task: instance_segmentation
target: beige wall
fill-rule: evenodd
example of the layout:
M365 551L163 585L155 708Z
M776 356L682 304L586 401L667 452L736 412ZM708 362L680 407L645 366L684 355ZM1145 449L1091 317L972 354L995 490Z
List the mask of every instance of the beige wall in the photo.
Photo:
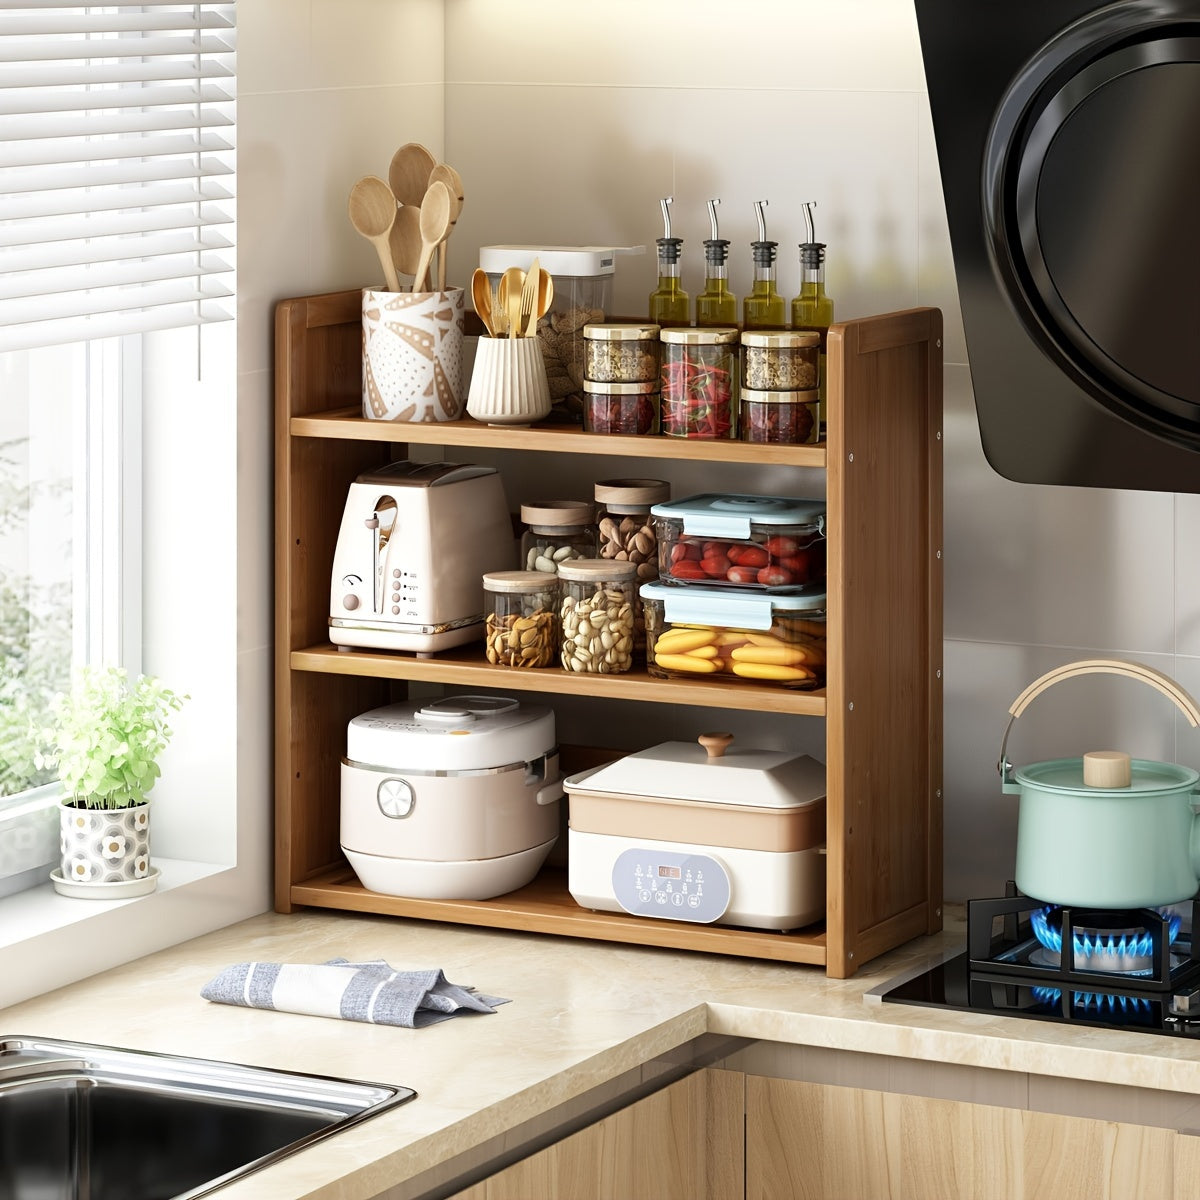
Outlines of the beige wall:
M797 291L802 200L815 199L818 237L828 242L828 288L841 319L918 304L941 306L946 322L946 889L951 898L997 889L1012 868L1016 810L998 791L994 767L1010 702L1036 674L1073 658L1112 655L1146 661L1200 693L1200 568L1190 550L1200 538L1200 497L1019 486L995 476L981 456L912 0L742 0L608 0L607 4L531 0L241 0L239 194L242 660L257 694L269 696L270 310L280 297L367 283L375 277L372 253L345 222L345 195L359 174L384 173L392 150L406 140L422 141L460 168L468 198L451 257L451 277L464 280L482 243L499 242L646 244L648 256L620 261L614 308L642 312L653 279L659 196L674 194L675 231L687 240L684 286L696 290L707 228L704 201L719 195L722 233L732 239L731 283L740 295L748 283L753 200L767 198L768 235L780 242L779 289ZM1160 698L1129 683L1094 678L1066 685L1037 700L1012 736L1018 763L1111 745L1200 767L1200 740ZM647 716L672 736L703 713L616 713L615 734L632 737ZM505 480L515 493L554 485L516 458ZM564 704L564 723L577 728L597 714ZM678 488L707 483L667 466ZM598 478L622 465L589 460Z

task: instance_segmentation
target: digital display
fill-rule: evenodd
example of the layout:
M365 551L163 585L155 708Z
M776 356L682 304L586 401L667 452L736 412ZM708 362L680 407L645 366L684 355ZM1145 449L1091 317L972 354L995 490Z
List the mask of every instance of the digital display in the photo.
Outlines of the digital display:
M681 878L681 870L679 867L665 866L660 865L657 869L658 878L666 878L677 879Z

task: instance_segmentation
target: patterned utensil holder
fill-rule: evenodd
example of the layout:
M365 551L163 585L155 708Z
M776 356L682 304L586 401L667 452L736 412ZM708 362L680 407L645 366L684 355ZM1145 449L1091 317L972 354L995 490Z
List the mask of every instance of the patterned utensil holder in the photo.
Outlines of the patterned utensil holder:
M462 415L464 399L462 357L466 293L459 287L439 292L391 292L364 288L362 296L363 365L362 370L363 416L368 419L402 422L432 422L456 420Z

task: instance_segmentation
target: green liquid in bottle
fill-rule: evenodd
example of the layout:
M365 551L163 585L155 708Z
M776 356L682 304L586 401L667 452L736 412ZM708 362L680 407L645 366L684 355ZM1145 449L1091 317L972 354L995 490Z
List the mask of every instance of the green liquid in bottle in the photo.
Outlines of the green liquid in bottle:
M677 275L660 275L657 288L650 295L648 304L650 321L661 326L687 326L690 321L690 300L687 292L683 290Z
M777 292L774 279L755 279L752 292L745 297L743 303L743 326L748 329L782 329L786 327L786 308L784 298Z
M706 281L705 289L696 298L696 325L704 327L737 325L737 304L735 295L729 291L726 279L709 277Z

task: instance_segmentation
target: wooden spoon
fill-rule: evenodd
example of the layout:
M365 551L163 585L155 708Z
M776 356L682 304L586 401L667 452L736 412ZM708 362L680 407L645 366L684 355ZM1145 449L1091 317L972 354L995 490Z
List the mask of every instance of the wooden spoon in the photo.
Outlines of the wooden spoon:
M493 323L491 283L483 269L476 267L472 277L472 296L475 309L490 337L497 336Z
M405 205L399 208L390 233L389 242L392 258L398 273L413 277L417 268L421 249L420 220L420 207Z
M509 338L519 336L520 314L520 296L526 273L518 267L509 267L503 273L499 281L497 297L499 307L504 313Z
M429 177L429 182L441 181L445 184L451 195L451 207L450 228L438 249L438 282L439 290L444 291L446 287L447 254L448 238L461 213L464 201L463 188L461 177L455 169L444 163L435 165Z
M422 242L421 254L414 277L413 292L422 290L428 274L429 265L434 249L445 236L449 226L451 203L450 194L444 183L437 181L427 187L420 209L420 231Z
M399 284L389 245L389 235L397 214L395 198L387 183L375 176L367 176L357 182L350 193L348 206L349 216L354 228L374 245L384 271L388 289L394 292L399 291Z
M418 143L407 143L399 148L392 157L389 169L388 181L398 203L420 207L429 182L431 173L437 161L426 147Z

